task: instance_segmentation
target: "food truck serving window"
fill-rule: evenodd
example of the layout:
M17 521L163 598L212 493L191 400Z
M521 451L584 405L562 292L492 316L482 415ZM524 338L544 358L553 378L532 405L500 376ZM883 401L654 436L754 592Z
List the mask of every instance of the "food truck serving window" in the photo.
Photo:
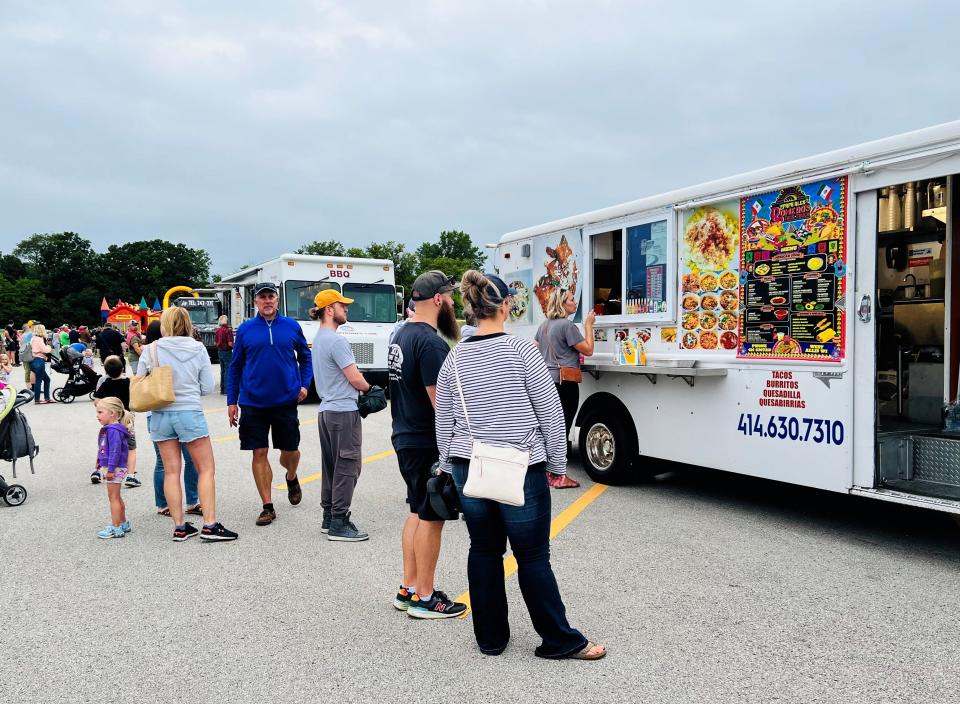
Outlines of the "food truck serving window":
M626 223L622 228L598 232L589 236L591 240L593 309L598 316L625 316L640 322L673 320L675 316L674 306L676 273L670 223L666 218L647 218Z

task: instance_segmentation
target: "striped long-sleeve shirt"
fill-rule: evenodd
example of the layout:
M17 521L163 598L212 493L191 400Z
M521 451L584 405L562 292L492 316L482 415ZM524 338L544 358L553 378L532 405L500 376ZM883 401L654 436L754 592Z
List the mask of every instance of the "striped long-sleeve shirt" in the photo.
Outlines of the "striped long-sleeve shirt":
M531 341L511 335L499 334L470 338L459 343L453 353L448 355L439 373L436 386L436 430L441 468L450 472L450 457L471 458L472 440L476 439L492 445L507 446L529 451L529 464L545 462L547 471L562 474L566 473L566 442L563 412L554 383L539 351ZM470 421L468 428L454 375L454 363L459 373Z

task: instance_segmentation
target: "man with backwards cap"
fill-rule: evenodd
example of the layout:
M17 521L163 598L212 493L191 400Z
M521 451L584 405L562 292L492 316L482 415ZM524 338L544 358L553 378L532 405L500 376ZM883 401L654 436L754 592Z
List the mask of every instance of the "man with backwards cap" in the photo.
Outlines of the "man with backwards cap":
M452 296L455 286L453 280L441 271L430 271L419 276L413 284L412 299L416 304L414 312L392 338L388 358L391 388L392 438L401 474L406 485L409 513L402 531L403 578L393 606L415 618L436 619L457 617L466 610L466 605L452 601L433 584L440 550L444 521L433 509L428 498L427 485L433 465L438 459L435 425L435 389L437 377L449 351L449 346L436 332L453 341L457 340L458 332Z
M369 536L352 522L350 511L354 491L360 474L362 437L361 420L357 403L359 394L369 391L371 386L360 373L350 345L336 330L347 321L348 307L354 300L343 296L335 288L319 291L314 300L315 306L309 314L321 323L313 341L313 369L317 392L321 400L318 416L318 426L322 455L322 477L321 500L323 515L321 529L331 541L355 542L367 540Z
M262 282L254 286L254 299L257 315L241 324L235 332L233 356L228 372L227 397L229 422L231 426L239 425L241 449L253 451L252 472L263 506L255 523L259 526L270 525L277 517L271 496L273 473L268 458L268 434L272 434L273 448L280 450L280 464L285 470L288 499L292 505L300 504L302 493L297 474L300 457L299 445L300 437L297 404L306 398L312 377L311 354L299 323L295 319L278 314L279 289L276 283Z

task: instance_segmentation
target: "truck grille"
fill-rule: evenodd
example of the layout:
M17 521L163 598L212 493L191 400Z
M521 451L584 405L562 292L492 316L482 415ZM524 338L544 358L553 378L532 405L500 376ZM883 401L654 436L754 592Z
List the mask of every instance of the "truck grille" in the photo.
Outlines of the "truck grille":
M374 343L350 343L350 346L358 365L372 365L374 361Z

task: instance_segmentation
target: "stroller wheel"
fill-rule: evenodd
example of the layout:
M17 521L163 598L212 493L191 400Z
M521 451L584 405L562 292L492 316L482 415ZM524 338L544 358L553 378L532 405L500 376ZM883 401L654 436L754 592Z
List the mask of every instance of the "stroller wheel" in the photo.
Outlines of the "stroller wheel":
M10 506L13 507L18 506L24 503L27 497L27 490L21 485L14 484L8 486L6 491L3 496L4 501Z
M74 402L75 397L65 391L63 387L59 387L53 391L53 395L54 399L59 402L66 404Z

